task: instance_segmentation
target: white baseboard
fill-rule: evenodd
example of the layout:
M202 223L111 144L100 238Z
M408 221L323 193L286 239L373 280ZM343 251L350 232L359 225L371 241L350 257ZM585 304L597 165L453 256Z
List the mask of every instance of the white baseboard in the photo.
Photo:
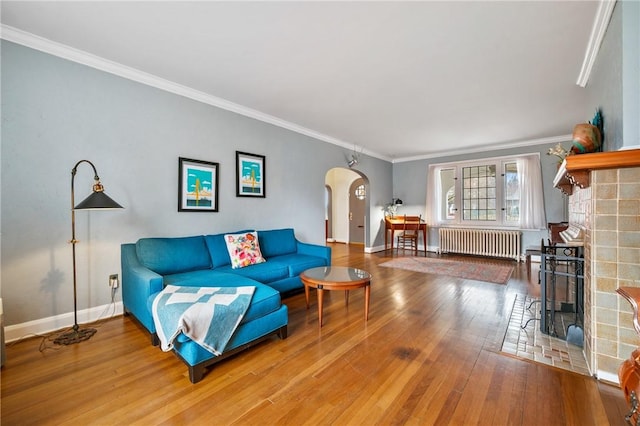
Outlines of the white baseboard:
M601 380L609 382L615 384L619 385L619 378L617 374L610 373L598 370L597 375L598 380Z
M366 252L364 253L373 253L382 251L386 250L384 246L375 246L373 247L365 247L364 251Z
M74 322L74 317L73 312L63 314L8 326L4 328L6 342L10 342L37 335L41 335L72 326ZM83 324L118 315L122 315L123 311L123 306L122 301L78 311L78 323Z
M383 246L385 245L379 245L381 246L377 246L366 248L364 249L365 253L372 253L384 251L388 249L388 247ZM437 247L435 246L428 246L427 249L428 252L437 252ZM423 251L423 245L419 244L418 247L418 251Z

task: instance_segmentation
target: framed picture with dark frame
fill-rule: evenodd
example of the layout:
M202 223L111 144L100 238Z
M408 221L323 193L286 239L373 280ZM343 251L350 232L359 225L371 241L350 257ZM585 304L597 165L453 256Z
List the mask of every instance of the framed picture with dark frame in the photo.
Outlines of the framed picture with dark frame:
M236 151L236 196L241 197L257 197L266 198L266 182L265 178L266 174L265 156Z
M218 163L185 158L179 157L179 164L178 205L178 212L218 212L219 165Z

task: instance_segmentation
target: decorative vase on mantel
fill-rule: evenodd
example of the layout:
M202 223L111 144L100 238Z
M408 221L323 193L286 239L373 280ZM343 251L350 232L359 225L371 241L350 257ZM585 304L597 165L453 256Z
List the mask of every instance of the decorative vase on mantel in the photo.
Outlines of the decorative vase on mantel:
M601 143L601 135L599 129L595 126L589 123L581 123L574 126L572 141L573 147L572 145L571 151L576 154L579 154L595 152L599 150Z

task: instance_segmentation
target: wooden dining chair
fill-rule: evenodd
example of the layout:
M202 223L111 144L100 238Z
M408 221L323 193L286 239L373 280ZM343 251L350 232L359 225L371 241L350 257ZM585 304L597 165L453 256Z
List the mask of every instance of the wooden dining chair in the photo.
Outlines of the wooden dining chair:
M415 217L409 218L404 214L402 231L398 234L397 241L397 249L402 248L403 251L407 249L413 250L416 256L418 252L418 238L420 227L421 219L421 215L416 219Z

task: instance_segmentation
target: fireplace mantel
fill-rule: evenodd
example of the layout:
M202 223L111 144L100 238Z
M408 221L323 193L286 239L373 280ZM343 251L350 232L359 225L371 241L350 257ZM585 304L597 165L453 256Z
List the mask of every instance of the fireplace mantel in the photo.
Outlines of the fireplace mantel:
M573 155L567 156L560 166L553 182L555 187L561 190L565 195L572 195L574 184L583 189L590 186L590 170L613 169L640 166L640 149L632 149L630 150L625 150Z

